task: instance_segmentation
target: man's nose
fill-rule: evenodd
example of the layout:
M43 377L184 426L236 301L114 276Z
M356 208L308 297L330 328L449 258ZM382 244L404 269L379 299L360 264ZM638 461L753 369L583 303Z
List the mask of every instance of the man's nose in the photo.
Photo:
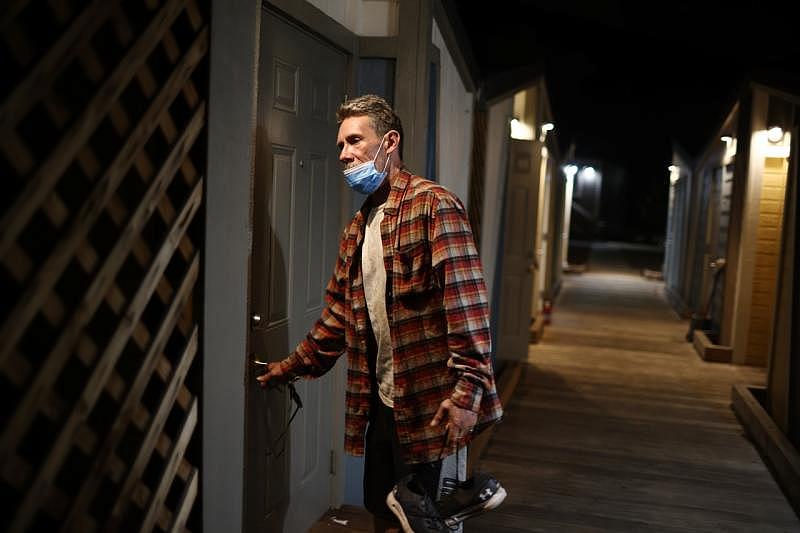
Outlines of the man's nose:
M349 151L347 146L345 146L341 149L339 157L340 162L345 163L349 163L353 159Z

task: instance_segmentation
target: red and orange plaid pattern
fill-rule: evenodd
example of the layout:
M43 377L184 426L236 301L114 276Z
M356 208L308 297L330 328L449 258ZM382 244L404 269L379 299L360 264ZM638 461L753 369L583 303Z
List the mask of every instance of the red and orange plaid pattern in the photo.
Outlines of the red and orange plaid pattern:
M464 208L458 198L438 184L402 171L393 177L381 229L387 278L386 302L393 345L395 422L406 461L412 463L436 461L442 452L444 424L434 428L429 425L441 402L449 397L456 405L479 413L476 432L502 418L502 409L496 389L490 356L491 344L487 298L481 265ZM364 235L366 213L359 211L342 234L334 273L326 289L326 308L307 336L290 356L281 363L286 373L312 377L322 375L332 367L340 355L346 352L348 357L345 446L348 453L363 455L364 435L369 415L371 386L367 354L368 317L360 263L360 248Z

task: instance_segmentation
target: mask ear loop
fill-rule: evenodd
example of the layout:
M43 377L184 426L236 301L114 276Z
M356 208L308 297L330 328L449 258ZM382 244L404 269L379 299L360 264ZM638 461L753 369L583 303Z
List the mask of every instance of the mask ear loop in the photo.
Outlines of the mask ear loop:
M382 138L378 149L373 159L373 166L377 171L377 166L375 165L378 156L385 140L389 132L387 132ZM387 151L384 169L380 172L384 173L388 167L388 164L390 157ZM389 131L394 131L393 129Z

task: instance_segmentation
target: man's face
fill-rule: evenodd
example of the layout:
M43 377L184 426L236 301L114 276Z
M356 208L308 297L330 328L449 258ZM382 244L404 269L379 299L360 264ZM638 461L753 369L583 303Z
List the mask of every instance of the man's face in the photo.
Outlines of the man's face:
M369 116L352 116L344 119L340 125L337 138L337 145L340 150L339 158L345 169L373 159L380 145L381 140L373 128Z

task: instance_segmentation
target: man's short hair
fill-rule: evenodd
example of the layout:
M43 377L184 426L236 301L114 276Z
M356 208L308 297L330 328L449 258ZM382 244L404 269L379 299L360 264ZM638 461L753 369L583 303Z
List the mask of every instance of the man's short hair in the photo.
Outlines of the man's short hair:
M372 127L380 138L391 130L397 131L400 135L400 140L399 155L402 160L402 149L403 133L402 124L400 119L386 100L379 96L372 94L367 94L343 102L339 107L336 114L337 118L337 123L341 124L346 118L358 116L369 116Z

